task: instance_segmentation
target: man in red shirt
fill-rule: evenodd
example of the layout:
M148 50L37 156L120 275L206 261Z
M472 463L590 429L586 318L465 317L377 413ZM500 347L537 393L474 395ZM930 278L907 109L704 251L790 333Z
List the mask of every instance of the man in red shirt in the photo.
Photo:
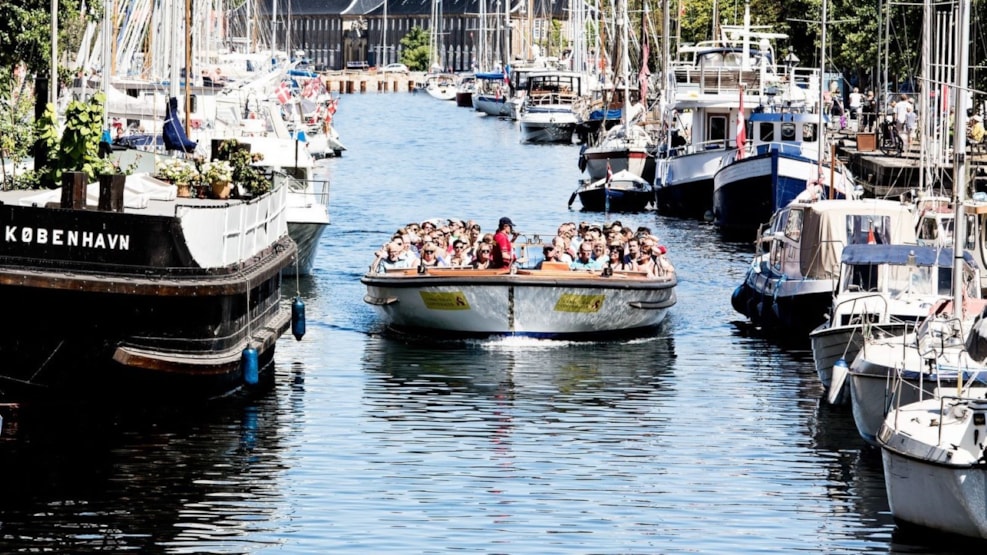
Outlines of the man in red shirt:
M494 236L494 241L496 248L493 249L493 263L490 267L497 268L509 268L516 259L513 248L512 241L516 239L518 235L514 230L514 225L510 218L506 217L502 217L499 221L498 228Z

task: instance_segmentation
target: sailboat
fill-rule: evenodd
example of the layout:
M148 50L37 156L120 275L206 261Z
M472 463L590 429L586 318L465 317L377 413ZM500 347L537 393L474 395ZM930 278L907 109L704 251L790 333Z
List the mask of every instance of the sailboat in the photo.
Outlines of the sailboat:
M982 317L961 349L968 358L958 369L951 384L942 383L933 395L908 403L897 393L909 385L899 380L895 393L896 402L883 421L877 440L881 448L886 488L892 513L896 520L943 532L987 539L987 469L984 464L985 456L984 430L987 425L987 391L982 378L987 372L984 360L987 351L984 347L984 321ZM966 96L971 0L961 0L958 4L956 47L959 59L956 71L956 128L960 128L967 104ZM954 157L954 191L961 205L966 186L965 156L959 154ZM955 153L963 152L965 138L957 132L954 142ZM960 283L955 283L955 315L960 316ZM961 229L956 231L955 248L961 247ZM957 214L957 226L963 226L961 214Z
M621 86L623 105L619 124L610 128L596 144L583 148L580 154L580 165L588 175L586 181L591 183L606 178L609 172L615 174L626 171L642 179L649 184L653 183L655 166L654 156L658 141L656 136L645 127L646 109L639 104L633 103L630 85L629 38L629 23L626 0L622 0L619 5L622 20L619 47L620 70L617 81ZM642 65L647 66L648 50L648 42L646 33L642 38ZM646 80L640 83L639 102L647 102ZM647 9L643 17L647 22Z

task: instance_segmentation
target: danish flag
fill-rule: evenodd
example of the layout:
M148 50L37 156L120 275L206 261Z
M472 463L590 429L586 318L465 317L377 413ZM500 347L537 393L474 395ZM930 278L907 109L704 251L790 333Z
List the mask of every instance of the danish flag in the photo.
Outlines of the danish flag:
M745 123L743 99L744 99L744 91L742 85L740 88L740 101L737 122L737 136L736 140L737 148L737 153L736 158L739 159L744 158L746 137L746 127Z
M287 103L291 98L291 90L286 82L282 81L276 89L275 92L278 101L282 104Z

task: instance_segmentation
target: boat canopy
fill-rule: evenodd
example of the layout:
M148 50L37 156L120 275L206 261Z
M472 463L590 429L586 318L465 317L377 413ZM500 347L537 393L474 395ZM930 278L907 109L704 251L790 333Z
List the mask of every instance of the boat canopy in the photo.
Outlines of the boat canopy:
M505 72L487 72L483 73L475 73L474 75L476 79L493 80L503 80L505 76Z
M838 274L841 254L845 246L868 243L870 229L874 230L875 239L882 244L915 244L914 217L906 206L898 202L878 199L851 200L824 200L811 203L793 203L780 213L785 216L785 221L777 222L787 237L796 234L800 237L800 255L799 259L801 274L814 279L830 278Z
M904 265L911 263L917 266L951 268L953 259L953 250L949 248L938 248L927 246L906 245L858 244L852 244L845 247L842 254L842 263L850 265L877 265L881 264ZM972 255L968 252L964 252L964 260L972 266L975 264Z

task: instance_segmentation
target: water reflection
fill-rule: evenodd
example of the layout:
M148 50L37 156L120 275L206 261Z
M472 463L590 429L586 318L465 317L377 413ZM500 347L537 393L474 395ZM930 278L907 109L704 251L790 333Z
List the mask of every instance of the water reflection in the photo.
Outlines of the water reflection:
M6 549L74 553L90 551L199 552L241 552L258 543L258 533L270 527L275 507L281 502L280 477L284 469L280 454L281 433L274 391L255 399L197 407L115 408L81 403L69 406L27 405L19 409L17 437L0 444L0 529Z
M401 396L457 394L451 402L460 402L462 395L503 396L514 397L528 394L547 395L583 403L619 406L621 400L656 394L663 387L668 388L667 375L675 364L674 341L671 335L664 332L656 336L624 342L572 342L517 338L419 343L401 343L391 340L389 334L372 337L366 346L364 367L368 374L379 376L383 388L401 388Z

